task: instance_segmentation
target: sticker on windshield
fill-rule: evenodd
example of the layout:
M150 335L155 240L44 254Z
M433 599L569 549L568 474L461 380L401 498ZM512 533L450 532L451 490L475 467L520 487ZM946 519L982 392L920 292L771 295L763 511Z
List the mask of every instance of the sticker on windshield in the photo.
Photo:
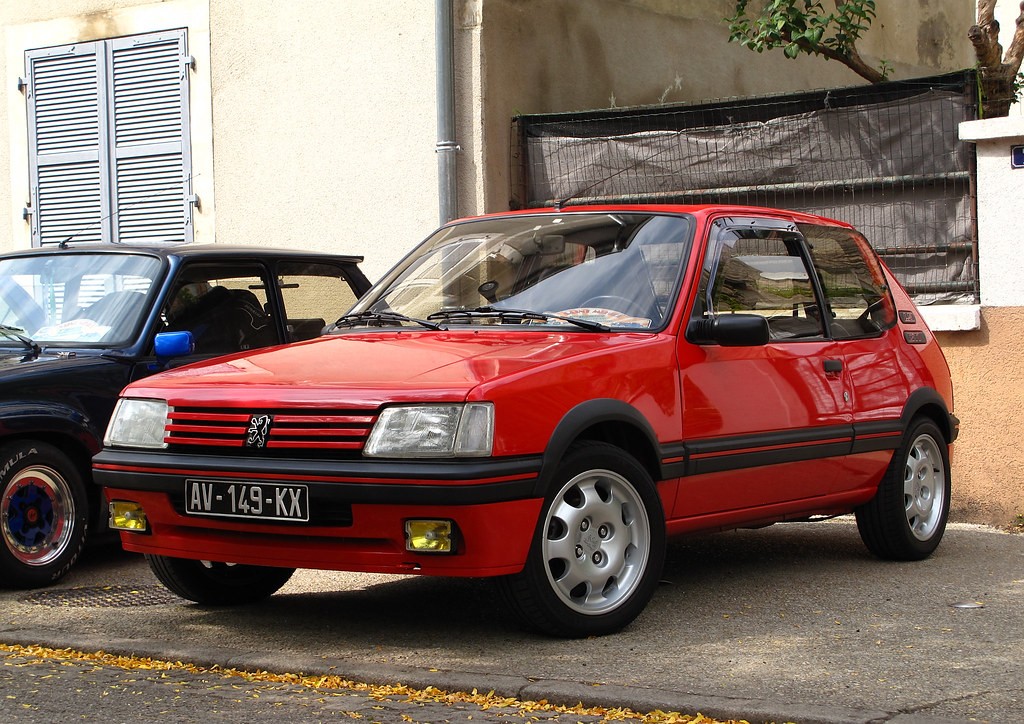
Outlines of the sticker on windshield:
M33 337L38 340L54 341L95 342L100 341L112 327L101 325L91 319L78 319L64 322L60 324L42 327L34 333Z
M650 328L652 320L648 318L636 317L611 309L595 307L581 307L563 310L556 313L561 316L598 323L614 327L641 328ZM543 323L554 325L566 325L570 323L560 320L552 319Z

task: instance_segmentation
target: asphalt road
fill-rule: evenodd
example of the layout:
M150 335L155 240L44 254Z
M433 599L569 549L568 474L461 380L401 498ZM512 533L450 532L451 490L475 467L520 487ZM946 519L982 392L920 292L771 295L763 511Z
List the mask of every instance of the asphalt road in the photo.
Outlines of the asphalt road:
M754 721L841 722L1024 721L1024 536L971 526L952 526L937 553L923 563L883 563L868 555L849 520L814 524L788 524L755 531L736 531L671 544L662 586L647 611L622 634L567 642L524 633L506 619L496 591L485 581L303 571L267 602L242 609L206 609L181 601L160 588L141 559L125 554L97 551L56 587L35 592L1 591L0 642L119 653L282 672L331 673L355 680L467 691L476 688L518 698L629 707L639 711L659 709Z

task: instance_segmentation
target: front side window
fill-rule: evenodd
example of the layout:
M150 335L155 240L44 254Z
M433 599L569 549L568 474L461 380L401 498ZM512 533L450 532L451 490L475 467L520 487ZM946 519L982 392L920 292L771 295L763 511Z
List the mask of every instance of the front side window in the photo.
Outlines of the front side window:
M164 325L162 331L189 331L194 336L196 354L222 354L250 350L277 343L279 339L274 322L269 312L268 287L262 266L240 263L227 264L190 263L182 268L174 282L161 314Z
M823 321L811 276L801 252L800 236L793 231L770 228L758 228L745 224L738 227L719 221L712 229L693 318L697 320L728 314L754 314L767 318L771 339L780 341L819 338L824 336Z
M124 344L131 340L150 305L149 299L159 286L156 282L164 267L157 258L143 255L97 253L15 257L0 260L0 322L6 330L22 335L42 345L102 347ZM18 338L5 333L0 335L0 346L18 346Z
M188 89L189 72L185 30L170 31L31 50L25 52L29 141L30 202L27 209L34 246L65 242L118 241L185 242L193 239Z
M853 231L835 227L801 225L800 229L807 240L813 262L828 300L831 333L834 338L841 339L876 336L896 323L896 313L894 304L877 257L864 237Z
M656 329L668 321L683 265L691 244L694 225L691 217L647 214L574 212L558 215L527 215L476 220L444 227L405 260L352 310L357 314L395 314L447 324L565 323L555 317L594 322L609 328ZM556 316L537 319L514 315L514 311Z

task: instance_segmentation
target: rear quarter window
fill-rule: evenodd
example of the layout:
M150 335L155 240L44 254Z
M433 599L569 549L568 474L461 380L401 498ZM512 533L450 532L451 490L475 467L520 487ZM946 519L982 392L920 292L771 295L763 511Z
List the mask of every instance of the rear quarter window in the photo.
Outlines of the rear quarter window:
M877 336L896 324L896 309L878 258L865 238L857 232L843 228L801 224L800 229L808 243L812 259L826 296L830 312L830 325L833 338L846 339Z

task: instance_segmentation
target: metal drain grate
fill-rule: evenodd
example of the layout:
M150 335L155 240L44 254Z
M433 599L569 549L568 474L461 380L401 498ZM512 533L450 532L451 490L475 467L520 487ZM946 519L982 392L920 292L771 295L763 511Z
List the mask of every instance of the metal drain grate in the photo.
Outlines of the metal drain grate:
M32 593L19 600L24 603L55 607L106 607L117 608L182 603L182 599L161 586L142 586L136 587L113 585L109 586L78 587L69 589L47 590Z

